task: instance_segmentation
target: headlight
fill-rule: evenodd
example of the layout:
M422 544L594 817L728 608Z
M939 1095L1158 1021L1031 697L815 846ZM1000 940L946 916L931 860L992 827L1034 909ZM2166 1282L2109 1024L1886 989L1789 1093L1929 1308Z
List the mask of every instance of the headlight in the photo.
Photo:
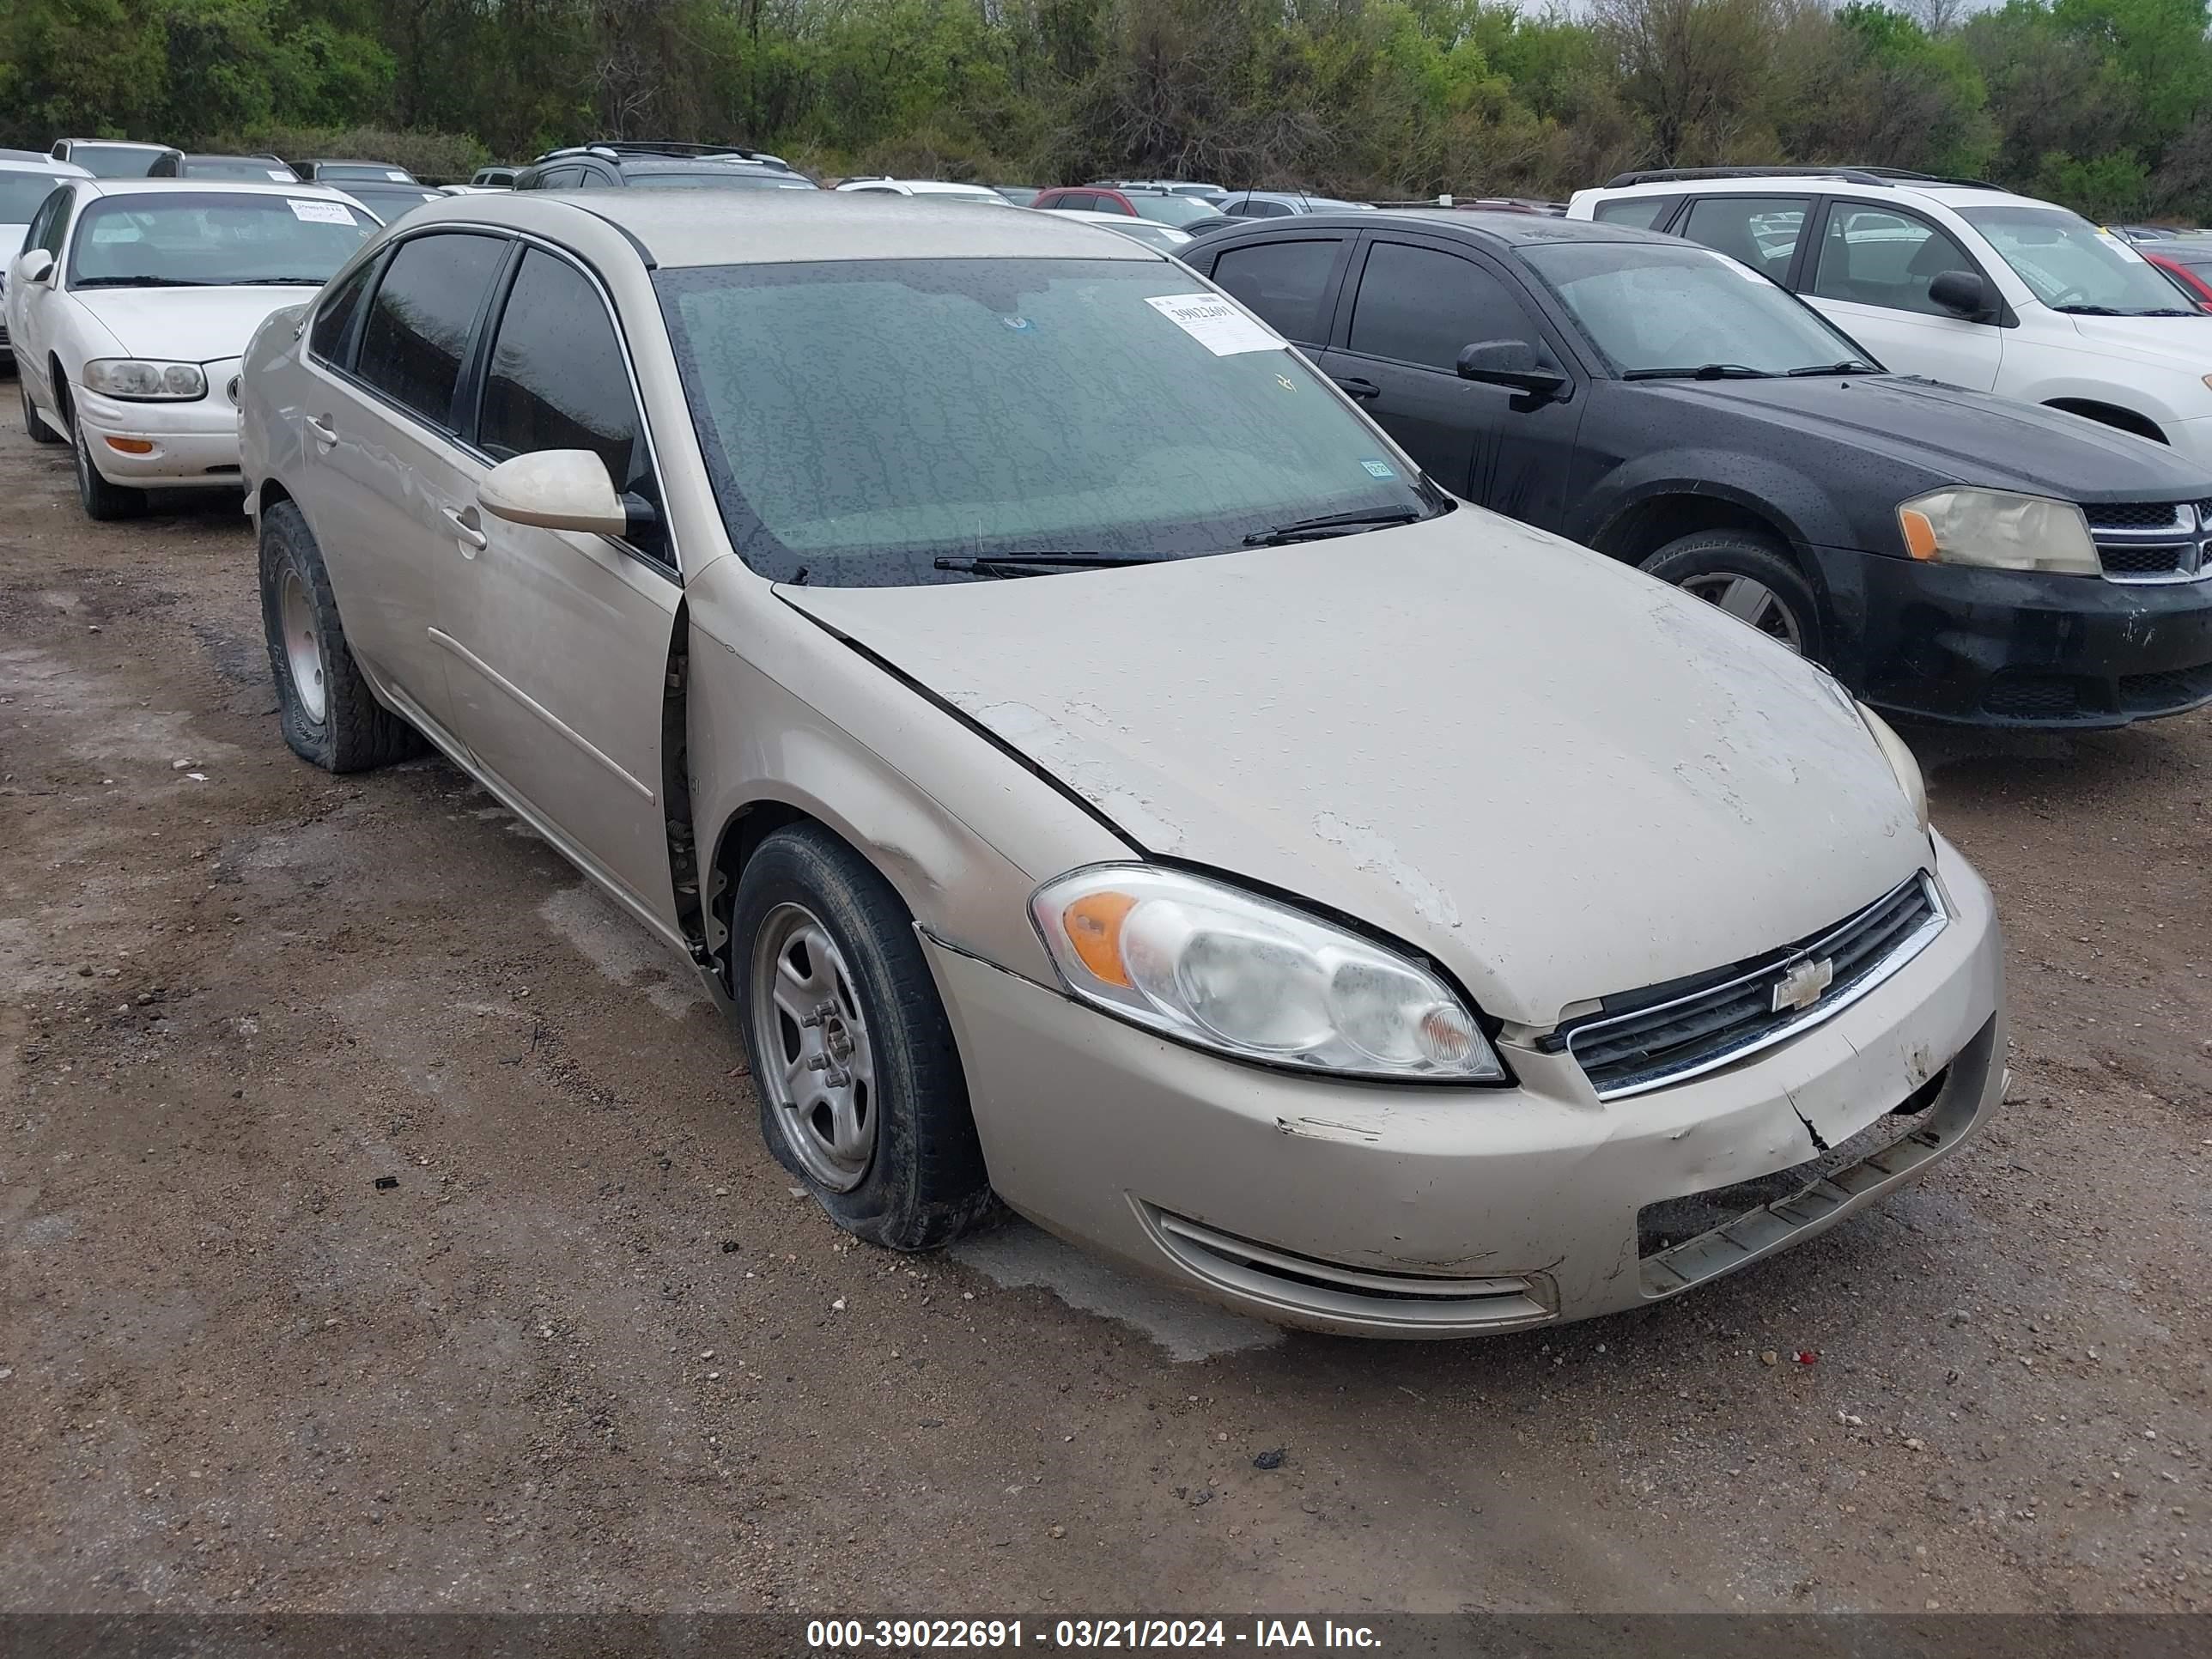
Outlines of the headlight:
M1911 750L1888 723L1872 709L1859 703L1857 712L1882 752L1914 808L1919 827L1923 833L1929 830L1930 820L1923 775Z
M190 400L206 395L207 380L198 364L125 359L95 360L86 364L84 380L87 389L114 398L136 401Z
M1367 1078L1501 1081L1504 1071L1467 1006L1438 977L1409 959L1347 931L1224 884L1181 873L1133 866L1098 866L1073 872L1042 886L1032 900L1032 915L1067 985L1078 996L1138 1023L1233 1056Z
M1906 547L1914 559L2012 570L2094 575L2101 572L2099 558L2081 508L2065 501L1985 489L1958 489L1934 492L1901 503L1897 512Z

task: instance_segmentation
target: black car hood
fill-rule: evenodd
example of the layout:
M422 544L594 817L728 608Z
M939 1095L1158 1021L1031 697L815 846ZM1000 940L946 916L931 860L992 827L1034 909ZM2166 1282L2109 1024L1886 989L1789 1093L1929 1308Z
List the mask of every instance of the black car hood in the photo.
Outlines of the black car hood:
M1915 378L1875 374L1700 381L1669 380L1636 383L1639 389L1682 402L1686 430L1696 430L1693 410L1725 406L1738 416L1775 419L1804 435L1949 477L1957 482L2082 502L2212 498L2212 473L2160 445L2064 412Z

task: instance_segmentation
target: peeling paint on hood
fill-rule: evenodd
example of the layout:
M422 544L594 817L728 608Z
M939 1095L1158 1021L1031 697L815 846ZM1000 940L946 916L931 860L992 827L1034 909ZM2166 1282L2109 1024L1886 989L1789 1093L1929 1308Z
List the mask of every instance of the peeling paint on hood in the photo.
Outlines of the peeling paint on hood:
M908 588L781 587L785 600L858 641L982 725L1107 817L1141 848L1303 896L1390 932L1449 966L1488 1011L1509 1021L1548 1026L1565 1005L1720 966L1819 931L1887 891L1928 858L1909 803L1863 725L1831 683L1775 644L1712 608L1588 550L1475 508L1426 523L1328 541L1118 569Z

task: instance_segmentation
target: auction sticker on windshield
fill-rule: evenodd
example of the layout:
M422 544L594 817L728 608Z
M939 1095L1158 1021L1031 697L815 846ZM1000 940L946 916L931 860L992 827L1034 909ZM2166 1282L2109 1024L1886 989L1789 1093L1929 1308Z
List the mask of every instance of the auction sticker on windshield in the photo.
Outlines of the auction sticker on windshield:
M1287 343L1221 298L1204 293L1147 298L1146 302L1217 356L1283 349Z
M295 216L301 221L350 226L356 223L349 210L339 203L287 198L288 204Z

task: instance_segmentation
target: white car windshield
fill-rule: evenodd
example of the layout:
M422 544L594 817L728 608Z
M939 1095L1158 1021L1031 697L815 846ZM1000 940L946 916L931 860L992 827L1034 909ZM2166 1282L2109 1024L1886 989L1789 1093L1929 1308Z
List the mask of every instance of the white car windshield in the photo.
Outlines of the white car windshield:
M27 225L59 181L55 175L45 173L0 170L0 224ZM17 249L11 247L0 250L0 264L11 258Z
M1975 228L2043 303L2068 314L2203 317L2205 313L2178 304L2169 283L2132 247L2075 214L2057 208L2017 204L1959 208L1960 216Z
M1009 574L974 562L1068 553L1128 563L1221 552L1300 521L1350 513L1359 524L1325 526L1315 534L1426 517L1446 507L1285 343L1166 259L1000 259L775 264L662 270L654 277L708 471L732 544L752 568L775 579L836 586L897 586Z
M85 204L71 239L68 285L70 289L322 284L376 228L369 216L345 202L270 193L167 191L98 198Z
M1172 226L1179 226L1216 216L1218 210L1206 199L1187 196L1134 194L1128 198L1139 216L1151 221Z
M1625 378L1750 378L1875 368L1859 348L1807 306L1744 264L1708 250L1670 242L1563 242L1522 248L1521 257L1555 292L1608 362Z
M159 147L118 143L78 143L70 145L69 161L85 168L96 177L125 179L146 177L164 152Z

